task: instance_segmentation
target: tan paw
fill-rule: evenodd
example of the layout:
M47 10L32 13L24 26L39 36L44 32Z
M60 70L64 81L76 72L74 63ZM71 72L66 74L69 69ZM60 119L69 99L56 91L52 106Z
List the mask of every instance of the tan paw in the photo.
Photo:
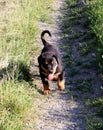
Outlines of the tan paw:
M50 94L50 90L44 90L43 94L44 92L44 95L46 95Z

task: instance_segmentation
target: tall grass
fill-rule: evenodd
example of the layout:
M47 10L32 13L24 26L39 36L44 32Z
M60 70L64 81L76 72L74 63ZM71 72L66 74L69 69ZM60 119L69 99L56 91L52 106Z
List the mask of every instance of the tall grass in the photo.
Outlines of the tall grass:
M20 130L27 129L25 123L25 118L30 110L33 98L33 95L37 94L34 92L32 92L32 88L30 82L29 65L30 67L30 58L33 52L36 55L39 45L35 43L39 32L39 28L38 24L40 20L44 22L49 20L48 13L50 12L50 8L52 1L50 0L19 0L13 1L15 0L10 0L8 1L0 1L0 130Z
M89 25L92 31L95 35L96 39L96 43L97 57L98 64L102 71L103 71L103 1L101 0L94 0L96 1L92 2L88 5L87 12L88 19L89 23Z
M33 47L33 49L38 48L35 46L33 46L33 41L34 42L36 38L36 34L37 34L39 29L38 26L38 21L43 21L47 20L47 16L46 13L48 12L49 8L49 4L50 0L49 0L45 2L42 0L34 0L36 1L30 0L20 0L14 1L12 0L7 2L2 6L2 10L0 22L1 23L0 30L0 39L1 43L0 52L0 57L2 60L6 58L6 59L10 60L13 59L18 60L23 60L27 61L28 60L30 55L31 49Z
M92 32L93 33L94 33L96 41L95 39L95 45L92 47L95 47L97 52L96 54L97 60L99 66L101 71L101 75L103 75L103 1L101 0L97 0L90 2L88 5L87 10L86 8L88 20L88 24ZM102 96L98 98L93 101L92 102L91 104L93 108L95 111L95 115L92 116L92 120L91 123L89 119L88 126L88 130L90 129L93 130L102 130L103 128L103 98Z
M9 81L5 82L5 84L0 84L0 130L21 130L23 125L23 119L28 110L28 107L30 107L31 98L28 93L28 89L29 85L26 83L22 84L24 83L19 83L12 81Z

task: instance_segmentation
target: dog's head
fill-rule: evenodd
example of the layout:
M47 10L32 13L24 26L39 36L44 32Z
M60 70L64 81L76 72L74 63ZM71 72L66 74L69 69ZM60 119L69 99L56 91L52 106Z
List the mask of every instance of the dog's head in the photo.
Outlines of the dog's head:
M50 53L44 53L43 55L42 53L41 60L41 65L43 70L44 70L48 77L49 75L50 77L51 73L53 76L56 71L58 66L58 61L56 56ZM50 78L48 78L48 79L49 79Z

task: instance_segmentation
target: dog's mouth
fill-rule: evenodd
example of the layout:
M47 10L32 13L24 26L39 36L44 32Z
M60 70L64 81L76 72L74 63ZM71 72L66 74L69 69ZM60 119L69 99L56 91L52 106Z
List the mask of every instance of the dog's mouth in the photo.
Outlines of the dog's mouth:
M57 65L53 68L52 72L51 70L47 77L49 81L50 80L53 80L55 72L56 72L57 66Z

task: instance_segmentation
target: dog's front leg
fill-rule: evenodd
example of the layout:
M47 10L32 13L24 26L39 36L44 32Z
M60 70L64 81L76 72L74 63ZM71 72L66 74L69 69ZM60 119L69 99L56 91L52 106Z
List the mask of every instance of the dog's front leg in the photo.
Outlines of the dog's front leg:
M43 92L46 96L47 95L50 93L49 85L48 81L44 78L42 80L44 89Z
M58 87L60 90L64 90L65 89L65 85L64 74L63 73L59 75L58 78L58 82L57 80Z

